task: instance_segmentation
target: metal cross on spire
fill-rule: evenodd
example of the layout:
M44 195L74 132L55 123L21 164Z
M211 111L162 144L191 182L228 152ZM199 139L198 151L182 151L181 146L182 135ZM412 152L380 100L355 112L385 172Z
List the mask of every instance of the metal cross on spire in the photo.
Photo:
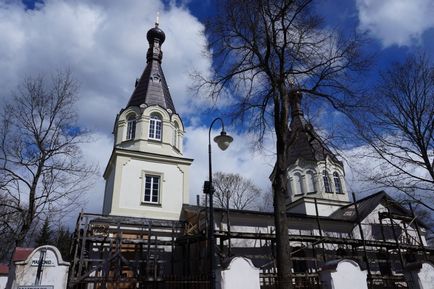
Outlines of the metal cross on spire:
M159 11L157 11L156 19L155 26L158 27L159 25Z

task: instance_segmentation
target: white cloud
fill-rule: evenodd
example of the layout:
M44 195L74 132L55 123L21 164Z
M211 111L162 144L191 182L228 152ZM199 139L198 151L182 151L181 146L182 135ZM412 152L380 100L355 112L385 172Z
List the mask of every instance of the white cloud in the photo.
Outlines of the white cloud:
M226 128L227 133L233 137L234 141L226 151L221 151L211 138L212 146L212 166L213 172L222 171L229 173L237 173L252 180L258 186L263 190L267 191L271 184L268 178L272 171L275 162L274 145L271 138L266 138L263 151L258 151L252 150L251 144L254 143L254 136L244 133L233 133L231 128ZM195 158L191 167L190 174L190 201L195 203L196 195L202 195L203 182L208 179L208 128L203 126L196 127L187 127L186 141L184 147L184 156ZM214 129L211 135L212 138L220 133L220 130Z
M56 70L69 68L80 85L80 100L77 106L80 125L94 131L95 141L83 146L85 157L94 163L99 164L102 174L110 155L113 144L111 134L116 114L126 105L134 87L135 79L141 75L146 64L146 54L148 47L146 36L147 30L153 27L156 15L160 11L160 27L166 32L166 40L162 47L164 55L162 64L177 110L185 120L191 117L197 118L199 114L195 113L199 107L203 110L209 105L205 98L192 97L189 88L191 81L188 74L195 70L207 75L211 67L211 59L201 53L207 42L202 32L204 27L185 7L172 4L165 6L158 0L133 0L127 1L109 0L45 1L34 10L26 10L21 2L0 0L0 88L0 108L25 76L55 73ZM86 195L86 211L100 212L104 188L103 177L99 176L93 190ZM197 158L193 152L189 157Z
M393 45L406 46L410 46L413 44L419 44L422 34L429 29L434 27L434 19L433 15L434 9L434 2L430 0L384 0L380 1L376 0L357 0L356 3L358 11L359 21L359 29L367 32L374 37L380 39L384 47Z
M379 158L371 146L367 145L362 145L341 152L345 159L346 183L349 192L355 192L358 199L377 192L381 190L385 191L396 199L400 200L409 199L409 197L401 191L391 185L392 182L398 187L403 188L412 186L421 188L426 187L427 183L420 182L415 178L408 177L392 167L385 161ZM401 168L405 171L410 172L420 178L430 179L428 173L423 167L415 165L411 163L401 163ZM433 198L427 192L427 190L421 190L416 189L408 191L413 197L430 205L433 204ZM391 140L395 140L396 143L403 143L397 136L389 136ZM395 151L396 155L402 155L402 153ZM386 177L385 179L379 180L382 177ZM380 181L373 181L376 179Z
M146 52L148 48L146 37L147 30L153 26L157 12L160 11L160 27L166 32L166 41L162 47L164 53L163 66L177 110L185 117L194 112L197 107L207 105L203 99L191 96L188 89L191 82L188 75L193 69L205 74L209 72L211 65L210 58L203 55L202 51L207 42L202 32L204 27L185 7L172 5L166 7L158 0L141 1L135 0L126 2L114 0L89 2L84 0L70 1L47 1L36 10L26 10L22 4L0 0L0 67L2 67L0 78L0 98L4 100L25 75L46 74L58 69L69 68L80 84L80 92L79 115L82 123L99 132L110 133L116 113L127 103L134 87L135 79L140 76L146 63Z

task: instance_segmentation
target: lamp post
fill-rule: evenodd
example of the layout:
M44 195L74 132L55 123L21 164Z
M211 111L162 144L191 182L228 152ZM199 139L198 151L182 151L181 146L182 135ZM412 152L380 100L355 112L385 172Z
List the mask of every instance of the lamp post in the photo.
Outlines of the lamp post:
M209 179L204 184L204 193L208 194L209 204L209 217L208 240L208 251L210 260L210 264L209 273L211 289L216 289L216 271L215 248L214 225L213 203L213 199L214 189L212 183L212 169L211 146L211 130L213 126L216 121L220 121L221 123L222 130L219 135L214 138L214 140L217 144L220 149L224 151L228 148L233 139L231 136L227 135L224 129L224 124L222 119L218 117L213 120L210 126L209 131L208 153L209 161Z

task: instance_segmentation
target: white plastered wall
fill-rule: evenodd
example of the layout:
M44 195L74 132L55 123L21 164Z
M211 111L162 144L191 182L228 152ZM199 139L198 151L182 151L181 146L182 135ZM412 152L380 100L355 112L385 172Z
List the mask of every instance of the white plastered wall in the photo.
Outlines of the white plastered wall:
M183 203L188 203L189 198L188 191L188 176L190 161L178 162L172 162L163 157L154 159L136 157L128 155L114 154L116 160L111 172L107 173L108 179L107 190L112 190L113 193L107 192L105 198L112 198L111 206L107 206L104 212L106 214L143 217L152 218L161 218L175 220L179 219ZM146 174L155 175L160 176L160 191L158 204L150 204L144 202L144 178ZM108 181L113 178L113 185ZM110 200L105 200L105 203L109 204Z
M103 207L103 214L171 219L175 220L179 218L183 204L189 202L189 170L192 160L183 158L182 152L183 146L184 126L179 116L157 105L151 106L141 105L140 107L134 106L124 109L117 117L114 130L115 138L115 147L104 175L106 183ZM144 181L146 174L160 176L159 199L158 205L144 202ZM161 120L161 140L154 140L149 138L149 124L152 115L157 115ZM134 139L127 140L127 119L133 115L136 119L136 127Z
M373 225L380 225L379 216L379 212L387 212L387 208L382 204L378 204L376 208L369 213L361 222L364 236L364 238L368 240L372 240L379 239L379 236L376 236L373 231ZM399 220L394 220L394 226L400 225L402 234L401 235L396 229L396 234L400 242L409 243L407 242L419 243L419 237L416 229L414 223L406 229L407 233L405 235L404 231L404 227L403 223ZM359 227L355 226L353 230L353 237L361 239ZM422 228L420 228L421 232L422 241L425 246L427 245L426 240L424 236ZM387 226L390 222L388 218L382 220L383 225ZM394 238L391 237L386 240L387 241L395 242ZM409 238L405 240L407 234ZM391 236L390 232L388 235Z
M177 114L169 114L166 110L159 106L141 107L129 107L121 112L115 125L115 145L121 148L139 151L162 154L174 156L182 156L183 148L183 143L184 129L183 124L180 118ZM149 127L150 119L152 114L155 114L162 118L162 136L161 141L149 139ZM127 140L127 118L131 115L135 115L137 120L135 136L134 140ZM175 140L175 133L176 135L176 143Z

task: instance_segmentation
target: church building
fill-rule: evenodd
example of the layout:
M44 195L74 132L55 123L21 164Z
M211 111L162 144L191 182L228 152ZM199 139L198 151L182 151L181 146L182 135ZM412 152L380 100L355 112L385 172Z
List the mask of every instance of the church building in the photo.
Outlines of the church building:
M273 212L214 208L214 224L209 224L209 208L189 203L189 168L193 161L183 155L183 139L185 132L181 116L176 111L161 65L163 58L162 46L166 36L157 23L146 35L149 46L146 56L146 65L129 99L116 117L113 130L115 144L103 176L106 182L102 215L81 213L78 219L68 288L194 288L209 288L208 230L213 230L216 242L217 271L225 271L234 257L244 257L259 271L258 283L262 289L276 288L276 253ZM427 226L417 218L411 207L405 208L383 191L358 200L351 199L345 184L345 170L342 162L327 146L305 118L301 107L302 95L298 93L292 98L291 109L290 135L293 141L288 150L288 200L287 205L288 229L291 251L292 280L295 288L326 288L322 274L332 267L336 271L341 260L348 260L364 274L368 288L429 288L416 286L416 278L408 272L434 269L433 265L419 265L433 260L434 248L428 246L425 238Z

